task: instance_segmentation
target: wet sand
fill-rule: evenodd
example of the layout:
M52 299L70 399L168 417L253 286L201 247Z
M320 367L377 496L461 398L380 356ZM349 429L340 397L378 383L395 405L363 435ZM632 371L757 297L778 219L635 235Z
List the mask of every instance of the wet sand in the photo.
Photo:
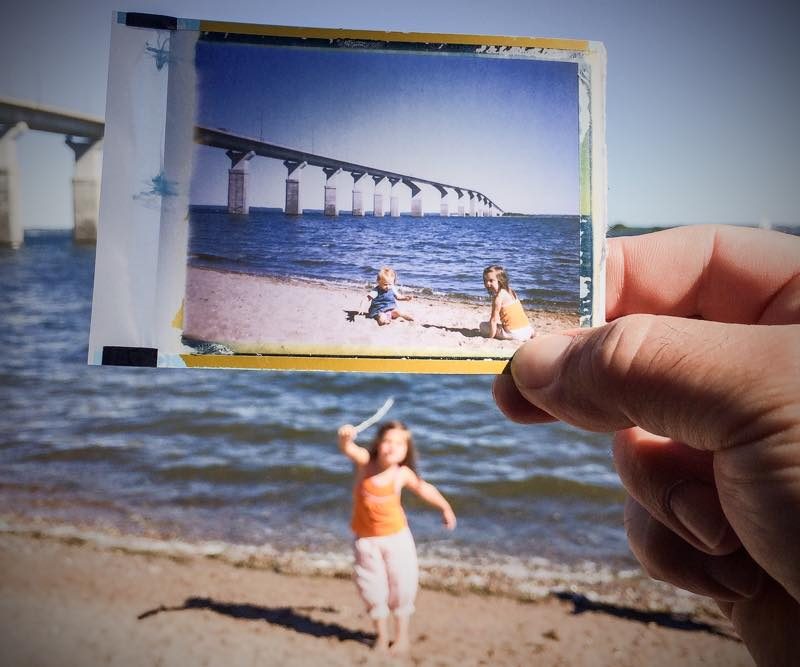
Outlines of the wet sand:
M520 343L482 338L479 333L479 323L489 319L489 303L483 306L461 301L430 296L416 296L410 301L398 301L398 308L415 318L410 322L398 319L383 327L362 315L368 308L367 285L362 289L338 284L292 278L278 278L188 267L183 331L186 338L222 344L236 352L281 354L290 353L309 353L406 356L491 356L510 357ZM536 333L546 333L578 325L578 316L540 311L527 311Z
M211 557L144 554L87 543L79 539L0 532L0 639L4 664L13 665L278 665L295 666L320 665L637 665L752 665L743 645L728 635L730 629L612 606L597 605L564 596L528 603L497 596L452 593L422 589L412 623L413 648L409 657L398 659L374 654L370 648L371 626L351 581L340 578L288 575L274 571L235 566Z

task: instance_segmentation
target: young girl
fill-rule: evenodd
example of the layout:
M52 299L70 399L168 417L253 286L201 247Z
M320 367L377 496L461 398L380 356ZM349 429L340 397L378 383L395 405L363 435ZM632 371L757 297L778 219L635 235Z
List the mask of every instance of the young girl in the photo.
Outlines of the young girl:
M410 649L409 620L413 612L418 582L418 568L416 550L401 504L401 490L405 487L441 511L445 526L452 530L456 524L456 518L448 502L433 485L420 479L415 472L415 451L410 431L400 421L390 421L381 426L368 450L355 443L355 428L348 424L338 430L339 449L355 463L352 526L355 537L355 582L374 623L376 637L374 648L381 651L388 650L388 615L391 610L395 620L395 636L391 652L406 653Z
M480 334L485 337L506 340L516 340L523 341L533 337L533 329L514 290L510 288L507 274L502 266L492 265L483 270L483 279L485 287L489 293L493 297L491 314L489 322L480 322Z

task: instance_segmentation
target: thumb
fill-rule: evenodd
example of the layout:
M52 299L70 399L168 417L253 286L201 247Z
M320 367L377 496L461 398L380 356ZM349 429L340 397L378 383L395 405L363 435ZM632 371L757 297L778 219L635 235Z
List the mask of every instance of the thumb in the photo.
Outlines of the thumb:
M653 315L630 315L599 328L538 337L518 348L511 362L511 375L518 391L529 402L549 415L583 428L600 431L618 430L636 425L652 433L669 437L700 449L717 450L770 435L756 431L781 422L774 410L786 409L785 417L796 416L797 407L784 399L800 395L800 351L797 326L748 326ZM771 418L765 421L765 410Z

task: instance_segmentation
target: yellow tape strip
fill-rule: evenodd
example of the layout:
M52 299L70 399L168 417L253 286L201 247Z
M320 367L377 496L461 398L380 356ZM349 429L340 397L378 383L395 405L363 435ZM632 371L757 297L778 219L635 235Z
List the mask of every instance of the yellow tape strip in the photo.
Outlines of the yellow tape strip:
M200 20L199 25L200 31L282 37L330 39L343 39L422 43L445 43L481 46L485 45L496 46L555 49L569 51L588 52L590 43L586 40L578 40L546 38L473 35L405 32L388 32L365 30L308 28L210 21Z
M499 374L507 364L507 360L410 359L391 359L360 357L354 358L239 355L213 355L191 354L181 356L187 367L200 368L227 368L250 369L292 370L309 371L314 370L344 372L349 371L371 372L375 373L400 372L438 374L483 374L492 375Z

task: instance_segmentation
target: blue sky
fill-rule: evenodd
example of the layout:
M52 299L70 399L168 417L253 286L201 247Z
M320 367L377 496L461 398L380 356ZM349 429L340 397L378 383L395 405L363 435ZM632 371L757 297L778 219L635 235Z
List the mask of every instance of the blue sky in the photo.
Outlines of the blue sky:
M487 195L503 209L516 212L578 214L578 91L577 64L475 56L285 48L201 42L198 48L197 66L200 85L198 124L223 128L274 143L365 165L475 189ZM199 149L192 203L225 204L229 161L221 150ZM282 206L286 169L279 160L255 159L250 164L249 194L251 206ZM303 171L304 207L322 209L324 176L317 167ZM340 201L349 210L350 176L339 176ZM428 210L438 210L439 194L433 190L422 193ZM408 211L410 195L404 186L405 205Z
M126 10L248 22L328 27L581 38L603 41L608 51L607 125L610 221L634 224L661 224L707 222L800 222L800 132L796 119L800 101L799 56L796 47L800 5L779 0L758 3L741 0L661 3L650 0L563 0L497 0L493 2L410 0L404 3L304 1L277 3L235 0L222 4L208 0L132 1L123 4ZM77 0L68 4L31 0L5 8L0 28L0 94L103 116L111 11L121 5L101 0ZM71 225L70 180L72 157L62 138L30 133L18 141L23 177L23 214L27 228Z

